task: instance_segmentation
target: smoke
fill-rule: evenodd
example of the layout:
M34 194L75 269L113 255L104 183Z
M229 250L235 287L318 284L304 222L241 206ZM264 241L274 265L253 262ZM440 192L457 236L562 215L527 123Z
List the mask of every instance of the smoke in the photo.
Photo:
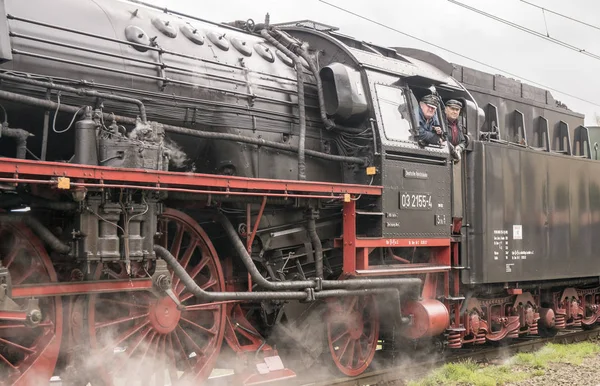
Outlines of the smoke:
M195 172L196 168L195 163L189 163L189 158L179 145L175 142L168 138L165 138L163 142L168 154L169 158L170 166L180 169L188 169L185 171L191 172Z
M94 344L83 345L82 352L75 352L73 365L82 381L75 384L95 386L112 385L116 386L169 385L194 386L200 384L211 373L210 385L228 385L239 384L241 378L232 376L234 369L256 372L255 362L262 362L261 353L246 353L246 363L240 363L240 356L228 348L224 341L218 358L203 358L200 351L204 344L202 339L180 323L192 340L188 340L184 331L179 328L167 334L161 334L139 319L134 319L131 324L116 331L111 328L97 330ZM358 321L363 322L367 315L357 318L357 312L348 312L350 305L347 299L342 299L339 307L331 307L325 302L307 303L291 302L284 306L284 315L268 337L268 344L277 349L285 367L295 372L297 376L293 383L323 382L345 377L337 368L333 362L328 342L327 323L354 325ZM394 302L378 297L378 306L381 324L377 352L367 371L394 368L398 370L389 374L391 379L403 379L395 384L424 375L425 371L439 366L443 356L435 340L422 340L417 342L402 338L398 325L393 326ZM144 313L143 301L135 294L130 294L123 298L118 298L120 302L140 305L140 309L133 305L131 318ZM96 309L97 315L104 315L107 321L121 319L114 307L101 307ZM195 374L204 361L206 371L196 378L188 377L189 373ZM123 340L123 332L133 330L137 325L141 328L130 337ZM343 339L334 344L338 351L344 344ZM360 306L355 309L369 309L369 306ZM194 323L203 323L195 318Z
M172 140L166 137L162 124L155 122L149 122L144 124L138 119L135 127L129 134L130 139L157 145L163 145L165 149L165 153L169 160L169 168L182 169L187 172L195 172L196 168L195 164L191 162L189 158L180 146Z
M160 385L197 386L205 377L199 370L205 362L206 370L211 371L213 366L214 358L204 358L201 354L191 351L184 354L171 349L172 340L170 334L161 334L151 329L141 330L141 334L128 341L119 343L115 342L118 337L110 335L103 336L98 342L97 349L91 349L88 354L75 358L79 370L78 378L92 386L133 386Z
M309 305L294 302L286 305L286 322L278 324L273 331L273 341L277 342L277 346L283 361L286 366L296 372L299 377L307 374L306 370L310 369L311 376L315 376L319 369L319 364L324 353L328 353L326 326L324 323L326 310L325 304L321 303Z
M142 142L160 143L164 134L164 130L161 124L156 122L149 122L145 124L141 122L138 117L135 128L129 133L129 138L135 140L144 141Z

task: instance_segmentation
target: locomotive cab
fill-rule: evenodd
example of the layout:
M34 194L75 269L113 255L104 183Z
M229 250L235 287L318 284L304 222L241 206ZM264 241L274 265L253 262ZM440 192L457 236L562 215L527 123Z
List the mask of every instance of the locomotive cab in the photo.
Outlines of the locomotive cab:
M382 232L383 237L396 237L401 238L412 237L433 238L448 237L451 205L451 196L448 188L451 184L451 165L448 147L432 145L422 147L418 141L419 130L418 125L419 106L417 101L423 89L409 87L407 83L400 80L388 86L380 84L374 84L374 99L380 132L382 155L381 161L382 183L386 188L382 198L383 217ZM445 126L439 107L436 121Z

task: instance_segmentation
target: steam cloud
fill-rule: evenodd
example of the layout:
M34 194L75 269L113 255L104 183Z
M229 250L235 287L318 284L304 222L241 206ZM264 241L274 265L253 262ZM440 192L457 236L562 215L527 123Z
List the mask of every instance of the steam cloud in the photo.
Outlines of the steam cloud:
M179 145L173 141L168 138L164 138L164 147L168 150L170 164L176 168L181 169L187 168L189 172L193 172L196 170L194 163L188 164L189 158Z

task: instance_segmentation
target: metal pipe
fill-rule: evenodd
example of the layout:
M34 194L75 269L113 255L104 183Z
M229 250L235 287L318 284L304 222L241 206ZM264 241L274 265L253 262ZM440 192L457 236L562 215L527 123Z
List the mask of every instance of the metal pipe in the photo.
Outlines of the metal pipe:
M175 126L163 124L163 129L168 132L192 136L201 138L219 140L228 140L262 146L269 147L292 152L298 152L297 148L290 144L268 141L261 138L254 138L241 135L226 133L219 133L202 131ZM61 104L59 107L56 102L5 91L0 89L0 99L4 99L26 104L37 106L48 109L57 109L75 114L80 108ZM367 165L367 158L342 156L329 154L311 150L306 150L305 153L316 158L340 162L344 162L362 165ZM137 119L122 116L103 113L105 119L110 120L113 116L117 122L135 125Z
M251 276L255 283L264 288L270 290L283 290L313 288L316 286L315 282L312 280L275 282L271 282L264 278L257 268L243 243L238 236L236 231L231 223L225 215L219 212L217 219L224 229L238 254Z
M67 254L71 251L71 247L61 241L38 220L34 216L8 213L2 213L0 216L0 222L15 223L22 223L26 225L53 250L62 254Z
M411 288L417 291L420 287L422 282L419 278L398 278L370 279L366 278L342 280L310 280L296 281L272 282L268 280L260 273L251 257L248 253L245 246L238 236L237 232L227 217L223 213L218 213L216 218L222 226L233 245L240 258L250 274L255 283L264 288L271 290L317 288L320 286L324 289L361 289L384 288Z
M422 283L422 280L418 278L408 277L404 277L400 278L396 277L397 278L385 278L375 279L363 278L343 280L323 280L322 285L323 289L334 289L338 288L347 289L361 289L384 288L400 288L414 290L416 292L420 287Z
M164 260L170 266L174 273L181 281L190 292L200 299L207 302L213 301L236 300L305 300L308 294L302 291L284 292L208 292L199 287L183 267L179 263L175 257L165 248L158 245L154 245L154 251L158 257Z
M48 141L49 125L50 110L45 110L44 115L43 127L41 155L41 160L44 161L46 160L47 152ZM46 99L50 100L51 94L51 90L47 90L46 95Z
M316 300L330 297L353 296L362 296L378 294L391 294L400 300L400 292L395 288L348 290L338 289L318 292L306 291L288 291L268 292L264 291L248 292L208 292L199 287L183 267L179 263L175 257L165 248L158 245L154 245L154 251L158 257L162 259L170 266L174 273L181 281L188 291L203 301L207 302L235 300L248 300L252 301L267 300Z
M207 90L215 91L235 96L242 96L246 98L254 98L280 104L289 105L293 104L292 102L271 98L254 94L250 94L231 90L188 82L161 76L147 75L130 71L122 70L115 68L87 63L73 60L63 59L62 58L38 54L31 52L23 51L16 49L12 49L11 52L15 55L20 55L27 56L39 59L43 59L61 63L70 64L113 73L117 73L146 79L156 80L162 82L182 85L196 88L201 87Z
M3 79L40 87L68 92L79 95L82 95L127 103L137 104L140 112L140 118L144 124L147 122L147 118L146 109L142 101L133 98L99 92L94 90L87 90L79 88L79 89L67 86L55 84L51 82L46 82L9 75L4 73L0 73L0 79Z
M234 79L230 77L216 75L204 72L196 71L186 68L158 62L136 58L131 56L116 54L100 50L83 47L60 42L27 35L23 35L18 33L10 32L10 37L20 38L39 42L57 46L67 48L83 51L115 58L128 60L134 62L154 66L159 66L165 69L171 69L188 73L204 77L222 80L228 82L240 84L246 84L245 81Z
M14 138L17 144L16 158L22 159L26 159L27 143L27 138L34 135L23 129L14 128L10 128L4 125L0 129L0 137L4 136Z
M294 61L297 76L297 80L299 119L299 133L298 156L298 180L306 180L305 144L306 138L306 116L305 107L304 80L303 67L300 58L285 47L274 37L270 35L266 29L262 29L260 33L262 37L272 44L287 56Z
M324 274L323 271L323 250L321 241L316 231L316 215L315 211L311 208L309 213L307 226L309 235L315 252L315 273L316 277L322 279Z
M349 296L364 296L378 294L392 294L396 299L400 300L400 291L396 288L372 288L368 289L353 289L349 290L341 289L335 289L316 292L314 294L315 299L321 299L330 297ZM399 306L395 309L400 310Z
M290 144L268 141L261 138L254 138L236 134L224 133L218 133L201 131L168 125L163 125L164 131L199 137L202 138L229 140L261 146L269 147L292 152L298 152L298 148ZM306 149L304 154L314 157L332 161L352 163L361 165L365 165L368 163L367 158L334 155Z

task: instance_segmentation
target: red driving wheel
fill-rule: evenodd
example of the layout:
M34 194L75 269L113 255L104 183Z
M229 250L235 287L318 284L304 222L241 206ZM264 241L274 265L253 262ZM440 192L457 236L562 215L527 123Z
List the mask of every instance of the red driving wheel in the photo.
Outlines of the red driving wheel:
M208 378L214 366L222 344L225 325L225 305L202 304L181 284L179 278L173 277L173 290L179 300L186 308L180 311L169 296L158 297L150 292L113 293L94 295L89 298L87 323L94 360L101 363L99 374L103 384L112 385L125 381L127 385L155 385L197 384ZM168 208L160 218L158 232L162 235L158 243L168 249L200 287L207 291L223 291L224 279L216 251L204 230L189 215ZM117 279L128 278L124 264L105 264L98 271L97 279ZM132 263L132 277L146 277L150 267Z
M327 332L328 342L333 361L338 369L344 374L350 376L358 376L367 369L374 357L379 337L379 317L376 300L373 296L361 296L359 297L348 297L332 299L328 299Z
M60 349L63 325L62 304L59 297L39 298L39 308L42 314L42 321L34 327L16 321L0 320L0 378L2 384L17 385L33 385L42 382L48 383L54 371ZM42 243L29 229L21 225L0 224L0 258L4 267L8 268L13 286L24 285L45 284L57 281L57 276L49 257ZM17 305L24 307L28 301L24 299L15 299Z

